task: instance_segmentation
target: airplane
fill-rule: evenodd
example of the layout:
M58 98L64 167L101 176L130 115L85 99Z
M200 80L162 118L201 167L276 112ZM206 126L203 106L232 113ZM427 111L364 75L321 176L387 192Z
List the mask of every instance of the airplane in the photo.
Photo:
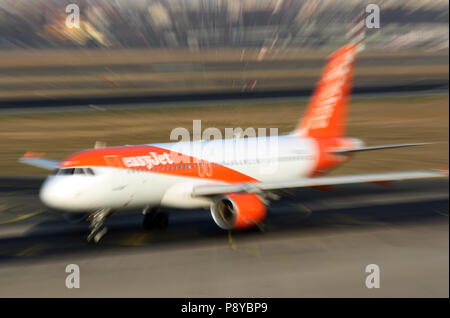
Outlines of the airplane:
M208 208L214 221L223 230L239 230L261 225L266 217L268 204L279 197L278 193L288 189L306 187L321 187L368 182L379 183L411 179L444 177L447 173L437 170L378 173L338 176L323 176L327 172L349 161L358 152L423 145L423 143L367 146L359 139L346 137L347 113L353 79L354 66L358 49L357 44L346 44L329 56L303 118L292 133L280 136L241 138L243 147L236 150L233 138L214 140L198 140L194 141L93 148L76 153L61 161L45 159L32 153L25 154L19 161L23 163L54 171L46 179L40 189L40 199L48 207L69 213L86 213L91 230L86 240L98 243L108 230L103 223L114 212L142 208L144 216L143 226L147 229L166 227L168 223L167 215L160 209L171 208L191 209ZM255 143L265 146L276 140L276 151L269 151L262 154L248 151L250 144ZM232 159L222 155L234 152ZM261 169L272 164L272 169ZM205 147L212 151L206 152L202 151Z

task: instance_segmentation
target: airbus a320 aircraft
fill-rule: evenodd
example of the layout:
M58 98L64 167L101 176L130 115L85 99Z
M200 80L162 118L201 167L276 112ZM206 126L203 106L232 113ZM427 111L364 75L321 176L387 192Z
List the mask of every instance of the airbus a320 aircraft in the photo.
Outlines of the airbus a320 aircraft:
M60 162L25 154L20 162L55 171L47 177L40 190L40 199L50 208L73 213L85 212L92 228L87 240L97 242L106 234L105 219L115 211L143 208L144 226L148 228L167 225L167 215L159 212L160 208L209 208L213 219L220 228L227 230L248 228L261 224L267 215L266 207L281 189L326 186L341 184L393 181L411 179L441 177L446 174L439 171L416 171L327 177L322 175L329 170L350 160L356 152L417 145L409 144L365 146L360 139L346 137L346 123L348 103L351 89L357 45L347 44L330 56L308 106L305 117L291 134L273 137L241 138L243 147L236 150L234 139L164 143L90 149L75 154ZM276 137L276 150L261 154L247 150L255 143L263 147L274 141ZM234 156L225 158L224 154L232 152Z

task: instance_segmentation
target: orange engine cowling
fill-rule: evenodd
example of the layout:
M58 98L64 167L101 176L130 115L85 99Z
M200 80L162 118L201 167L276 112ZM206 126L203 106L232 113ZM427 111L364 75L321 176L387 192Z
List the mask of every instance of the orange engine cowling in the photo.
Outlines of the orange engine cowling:
M266 206L264 204L255 194L227 194L214 202L211 206L211 214L215 222L220 228L228 230L233 229L243 229L255 226L258 223L265 219L267 212Z

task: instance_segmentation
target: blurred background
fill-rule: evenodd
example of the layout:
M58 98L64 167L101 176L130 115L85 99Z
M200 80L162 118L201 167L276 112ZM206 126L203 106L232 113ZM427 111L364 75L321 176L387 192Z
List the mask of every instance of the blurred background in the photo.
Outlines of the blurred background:
M380 7L380 29L366 29L365 49L357 73L358 86L376 86L380 83L402 85L446 82L448 71L441 66L447 66L449 41L448 24L448 0L373 1L351 0L341 2L326 0L73 0L0 0L0 105L16 103L18 99L49 100L88 97L139 96L213 92L240 92L299 89L311 89L327 55L347 41L346 35L355 22L355 17L371 2ZM68 14L64 11L70 2L80 7L80 28L68 28L65 22Z
M96 140L106 141L110 145L167 141L172 128L181 126L190 128L194 117L219 128L240 126L279 127L281 132L289 132L300 117L329 54L347 42L348 33L355 25L367 5L373 3L380 7L380 28L365 28L365 49L358 58L355 70L354 97L364 95L369 99L350 109L350 132L370 142L444 141L444 147L437 145L433 156L411 159L409 150L396 150L397 162L386 162L383 153L375 165L361 166L359 170L409 168L421 167L424 160L431 165L446 164L448 144L448 52L449 41L448 20L448 0L372 1L350 0L156 0L0 0L0 113L0 174L44 174L41 170L22 166L16 161L27 149L43 151L56 158L61 158L81 149L92 147ZM216 107L209 112L189 109L172 111L169 104L197 106L209 101L218 107L231 100L233 105L222 111ZM69 28L66 24L68 4L76 4L80 11L80 28ZM69 115L67 106L97 111ZM407 121L403 105L410 107L408 114L421 122ZM33 114L49 107L61 114ZM372 98L393 96L407 95L402 99L377 100ZM118 106L123 112L105 111L110 105ZM390 126L387 117L404 119ZM126 113L122 110L137 107L148 109ZM378 112L379 121L366 122L365 118L375 118ZM259 117L255 115L254 107L258 108ZM294 98L283 102L278 98ZM416 98L417 94L431 97ZM241 115L228 116L237 112Z
M263 48L279 51L294 49L327 48L341 45L353 14L370 3L379 5L382 11L381 22L383 32L374 32L367 37L367 45L372 48L396 50L408 48L420 48L430 50L448 50L448 2L444 0L376 1L350 0L340 2L328 0L110 0L1 0L0 5L0 49L34 48L38 49L59 48L154 48L179 49L186 48L191 50L228 47L245 48ZM70 3L78 4L81 15L81 29L70 29L65 26L65 6Z
M213 127L278 127L280 134L291 132L302 115L329 54L347 42L347 34L367 4L377 4L380 9L380 29L365 29L365 50L358 55L347 134L364 140L367 145L426 142L432 145L361 153L331 174L349 174L449 167L449 101L448 97L449 45L449 4L447 0L85 0L0 0L0 296L119 297L448 297L448 180L405 182L389 188L370 184L339 187L336 191L300 190L287 200L271 205L267 232L224 232L216 226L207 211L170 212L170 226L166 232L148 232L141 230L141 210L111 216L110 232L100 246L85 245L86 224L71 224L39 202L39 188L48 171L20 164L17 159L30 149L56 160L93 146L97 140L109 146L169 141L170 131L176 127L192 128L192 119L202 119L202 128ZM372 291L364 287L366 264L378 263L382 271L382 289ZM65 267L69 262L81 265L81 290L65 289ZM80 28L66 27L66 5L74 3L80 7Z

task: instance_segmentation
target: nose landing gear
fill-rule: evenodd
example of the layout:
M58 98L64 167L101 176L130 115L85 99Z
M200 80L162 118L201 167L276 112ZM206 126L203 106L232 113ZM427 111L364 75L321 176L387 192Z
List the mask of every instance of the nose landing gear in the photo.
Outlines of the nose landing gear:
M89 215L89 216L86 221L90 222L90 225L91 231L87 238L87 242L91 242L93 239L95 243L98 243L101 239L107 232L107 228L108 227L104 226L104 222L108 216L112 213L111 209L100 209Z
M92 213L87 217L86 221L90 222L90 226L91 231L87 237L87 241L89 242L93 241L97 243L101 240L108 230L104 223L107 217L112 214L113 210L104 208L96 211ZM157 229L161 230L167 228L168 224L168 217L166 213L158 212L158 208L147 208L143 210L144 217L143 224L143 228L146 230Z
M147 208L143 210L144 218L143 223L143 227L145 230L158 229L166 229L168 225L168 217L166 213L158 212L158 208Z

